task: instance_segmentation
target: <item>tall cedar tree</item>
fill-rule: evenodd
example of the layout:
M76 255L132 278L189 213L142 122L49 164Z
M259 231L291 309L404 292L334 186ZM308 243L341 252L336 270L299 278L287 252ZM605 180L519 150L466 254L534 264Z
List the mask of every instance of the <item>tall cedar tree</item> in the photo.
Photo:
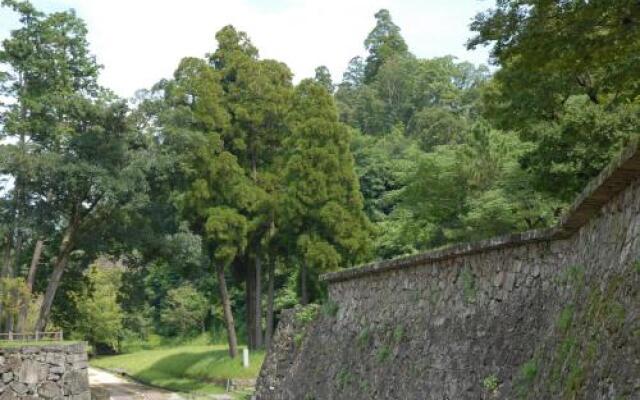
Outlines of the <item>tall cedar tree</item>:
M365 83L372 82L381 66L389 59L395 56L408 54L408 47L400 33L400 28L393 22L389 11L385 9L381 9L375 15L376 21L376 25L367 37L364 43L365 47L369 53L366 59L364 74L364 79Z
M233 26L226 26L217 33L218 48L210 57L210 62L220 74L225 98L224 105L230 117L230 127L225 132L225 145L237 158L240 165L250 179L258 196L256 206L244 216L249 220L248 247L242 258L237 261L243 268L246 284L248 338L251 349L263 346L262 323L262 267L267 258L267 247L273 236L275 228L275 204L277 196L279 173L273 162L281 156L283 140L287 135L286 116L289 109L292 94L291 73L285 64L271 60L258 59L258 51L244 32L237 31Z
M324 86L311 80L304 80L296 88L289 123L292 134L285 143L288 153L283 170L285 190L281 205L281 229L285 230L292 247L291 252L297 255L300 266L301 301L304 305L311 300L308 286L310 275L333 270L360 262L369 255L371 226L363 210L363 199L361 195L350 149L350 134L348 128L338 121L334 100Z
M237 356L237 337L230 299L226 283L225 270L246 249L249 222L245 215L255 206L256 198L252 183L234 155L225 149L223 135L229 127L229 116L222 104L223 92L220 82L220 74L202 59L184 58L174 74L174 79L161 85L165 96L163 109L159 116L164 151L169 152L175 161L175 171L183 185L175 185L173 198L184 219L189 222L193 231L203 236L205 247L217 276L229 344L230 357Z

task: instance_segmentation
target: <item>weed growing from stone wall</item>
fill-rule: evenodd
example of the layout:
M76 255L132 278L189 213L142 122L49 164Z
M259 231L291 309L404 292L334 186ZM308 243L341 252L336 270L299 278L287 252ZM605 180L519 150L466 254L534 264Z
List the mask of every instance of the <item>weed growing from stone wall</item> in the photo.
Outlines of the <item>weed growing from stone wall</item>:
M495 393L497 391L499 383L497 376L496 377L495 373L484 378L483 383L482 381L483 388L487 391L491 393Z
M348 369L344 368L342 368L338 373L336 376L336 387L341 391L352 384L353 380L353 376Z
M339 305L331 300L327 300L322 306L321 308L323 315L327 316L328 317L336 317L339 310Z
M318 312L319 306L316 304L308 304L297 311L295 315L295 321L304 326L308 324L313 321L316 317Z
M538 373L538 363L535 358L526 362L521 366L516 379L514 388L519 399L524 399L528 394L530 389L533 384Z
M396 345L400 343L402 340L404 336L404 327L402 326L397 326L394 331L393 336L394 341Z
M360 332L356 338L356 341L359 348L362 349L366 348L369 345L371 336L371 329L369 326L365 326Z
M469 267L465 267L461 273L461 277L463 288L463 295L466 303L471 303L475 302L476 292L475 283L475 279L471 270Z
M557 320L556 325L562 333L566 333L570 327L573 319L574 311L574 305L569 305L562 310Z
M390 348L387 346L382 346L378 351L376 356L378 361L382 363L383 362L384 362L390 357L391 353Z

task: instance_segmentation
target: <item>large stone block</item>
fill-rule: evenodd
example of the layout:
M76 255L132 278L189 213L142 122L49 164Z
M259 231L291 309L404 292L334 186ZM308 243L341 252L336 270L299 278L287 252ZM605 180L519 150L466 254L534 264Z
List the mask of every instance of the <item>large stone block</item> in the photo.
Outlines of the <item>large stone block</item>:
M6 372L2 374L2 380L4 384L9 383L13 380L13 376L14 377L12 372Z
M50 352L46 354L45 361L49 364L56 366L64 366L66 358L64 354L52 352Z
M63 396L63 391L60 386L53 382L45 382L38 386L37 392L38 396L47 399L55 399Z
M70 396L70 400L91 400L91 392L88 390L84 392L76 395L72 395Z
M29 384L36 384L41 381L45 380L48 375L49 371L49 367L45 364L43 364L34 360L26 359L22 364L19 370L18 375L18 381Z
M12 382L10 386L13 391L18 395L22 396L27 394L29 390L29 386L27 384L20 382Z
M76 395L80 395L89 390L88 376L85 369L84 371L73 370L65 373L63 377L64 390L65 394Z
M10 390L5 390L0 396L0 400L18 400L18 397L12 390L8 389Z

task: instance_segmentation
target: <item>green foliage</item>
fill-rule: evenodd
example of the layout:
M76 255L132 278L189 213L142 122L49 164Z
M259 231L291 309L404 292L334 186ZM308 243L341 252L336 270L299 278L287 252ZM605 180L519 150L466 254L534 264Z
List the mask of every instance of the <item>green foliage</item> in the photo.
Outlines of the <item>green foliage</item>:
M514 387L517 394L520 398L526 398L532 385L538 374L538 361L534 358L524 363L520 368L517 376L515 380Z
M11 205L3 209L15 228L14 239L9 245L14 254L21 253L20 243L45 238L53 252L47 264L63 276L73 254L84 253L83 267L98 251L94 238L109 236L112 243L123 240L115 226L124 225L147 201L148 183L145 178L152 158L148 156L147 141L138 134L128 119L128 104L98 84L99 65L89 51L86 25L72 12L40 13L28 2L4 1L3 5L18 13L21 25L3 41L0 50L1 69L11 72L0 83L0 96L7 101L1 110L2 129L0 135L0 175L15 177L14 187L1 194ZM38 327L41 331L47 324L60 279L50 279L41 309Z
M72 298L78 311L78 318L75 323L73 334L99 348L105 346L113 350L117 350L123 333L123 314L117 298L118 293L121 285L122 271L116 264L98 262L89 269L88 274L89 287L78 293L74 293Z
M31 301L31 294L23 279L19 278L2 277L0 280L0 310L3 312L0 315L0 320L1 320L9 316L16 316L24 304L29 305Z
M495 374L490 375L484 378L482 383L484 389L492 393L496 392L498 388L499 384L499 380Z
M323 314L328 317L336 317L339 310L339 304L331 300L327 300L322 304L321 309Z
M561 332L566 333L569 329L573 320L575 306L570 305L562 309L557 321L556 325Z
M584 286L585 280L585 268L581 265L571 265L556 278L557 283L563 285L570 285L579 290Z
M376 355L376 359L381 363L386 361L391 355L391 350L388 346L384 345L377 350Z
M294 316L296 322L304 326L312 322L316 317L320 308L317 304L310 304L299 308L296 312Z
M329 93L333 93L334 89L334 84L333 84L330 72L327 67L323 65L316 68L315 71L315 75L314 80L321 85L326 88Z
M533 142L536 146L521 158L522 165L535 177L536 188L565 201L570 200L607 162L616 151L631 137L637 135L638 115L638 73L631 67L637 62L638 40L627 30L635 24L633 16L637 11L637 5L630 6L626 1L602 2L571 1L567 2L551 2L539 0L527 0L518 2L498 1L495 8L479 14L471 27L478 35L469 42L469 47L491 44L493 61L500 66L495 75L495 82L485 94L485 112L502 128L517 129L523 139Z
M376 76L381 66L389 59L397 55L403 55L408 52L408 48L404 40L400 34L400 28L393 23L389 11L385 9L381 9L375 14L376 22L376 26L369 34L365 40L364 44L369 53L366 62L364 73L365 82L370 81Z
M554 112L570 95L586 95L595 104L602 102L622 102L637 97L637 73L632 67L638 45L637 39L627 31L636 24L632 16L637 10L637 5L631 5L624 1L603 2L550 2L539 0L525 0L516 2L498 1L495 8L477 15L471 27L478 34L469 43L469 47L473 48L479 45L492 45L492 57L502 68L496 75L513 97L510 107L514 109L513 114ZM583 30L585 26L593 27L587 31Z
M400 344L403 339L405 335L405 331L403 326L398 326L394 329L393 334L393 340L395 344Z
M203 294L199 293L189 282L168 291L163 310L161 314L161 322L166 329L175 334L181 336L189 336L205 330L205 319L210 311L209 303Z
M462 282L463 288L463 294L464 298L467 303L473 303L475 300L476 292L475 283L475 279L469 267L467 267L462 270L461 275Z
M358 346L360 349L364 349L369 346L371 338L371 327L369 326L365 326L358 334L356 338L356 342Z
M296 333L294 336L294 342L297 348L300 348L303 342L305 335L304 333Z
M295 244L295 255L314 274L333 270L363 261L369 256L371 227L363 210L363 202L349 149L349 130L338 121L334 103L330 95L323 87L312 81L306 79L296 87L291 112L287 121L292 133L285 142L287 150L282 169L285 188L277 209L281 216L282 239L291 244Z
M352 384L354 380L354 377L350 371L346 368L342 368L336 375L336 385L339 390L343 390Z

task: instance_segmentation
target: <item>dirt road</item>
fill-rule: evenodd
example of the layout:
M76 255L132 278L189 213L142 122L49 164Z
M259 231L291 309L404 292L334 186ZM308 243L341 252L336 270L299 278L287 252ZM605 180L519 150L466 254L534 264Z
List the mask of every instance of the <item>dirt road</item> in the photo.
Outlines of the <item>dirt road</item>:
M111 399L118 400L142 399L147 400L182 400L185 398L178 394L163 390L146 386L126 379L103 370L93 368L89 368L89 379L91 387L105 389L109 392Z

